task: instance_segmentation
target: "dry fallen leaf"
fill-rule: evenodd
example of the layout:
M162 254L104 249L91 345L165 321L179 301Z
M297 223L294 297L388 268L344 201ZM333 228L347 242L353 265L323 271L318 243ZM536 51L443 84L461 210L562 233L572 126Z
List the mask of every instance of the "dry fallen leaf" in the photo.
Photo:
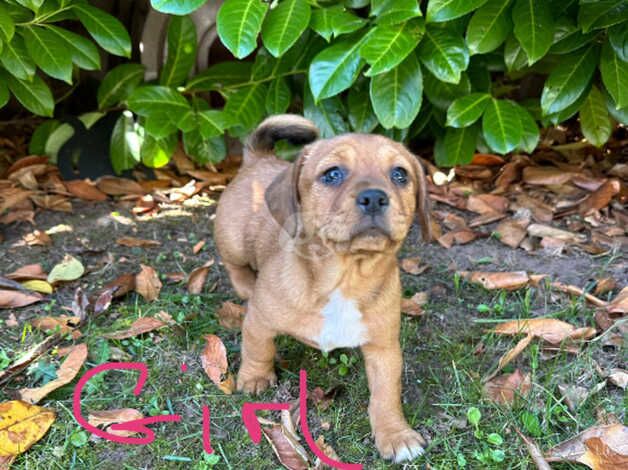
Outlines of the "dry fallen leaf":
M568 407L572 412L576 412L582 403L588 398L589 394L589 390L586 388L581 386L575 385L558 384L558 389L560 394L563 398Z
M537 468L537 470L552 470L550 466L546 460L537 444L533 439L526 436L521 433L516 427L515 430L524 442L525 443L529 453Z
M469 196L467 203L467 210L481 214L503 213L508 209L509 203L508 199L502 196L490 194L481 194Z
M428 292L418 292L410 298L401 298L401 312L408 315L413 316L420 316L424 314L423 307L428 301Z
M104 338L111 339L124 339L133 337L167 326L168 322L165 322L161 319L153 317L142 317L133 322L128 329L110 333L106 333L102 335Z
M496 228L495 233L499 236L499 241L512 248L517 248L525 238L527 233L526 228L530 223L530 219L526 216L521 218L516 218L503 220Z
M79 344L70 352L57 371L57 378L38 388L22 389L18 392L21 399L27 402L35 404L47 396L51 392L62 386L67 384L73 380L78 373L87 358L88 350L86 344Z
M108 432L117 436L128 437L134 435L133 431L121 430L115 430L109 429L111 424L121 423L144 418L143 414L137 410L129 408L124 408L120 409L104 410L93 411L88 414L88 423L93 426L97 427L102 426Z
M333 460L340 461L339 457L335 451L325 440L323 434L316 439L316 444L318 448L322 450L325 455ZM313 470L330 470L334 468L324 464L317 456Z
M309 467L308 462L308 458L306 450L286 432L281 425L277 424L270 427L263 427L263 433L273 449L274 452L282 465L289 470L307 470Z
M606 277L597 280L596 286L593 294L597 296L613 291L617 286L617 281L612 277Z
M96 184L98 189L105 194L112 196L135 195L141 195L145 192L138 183L129 179L110 176L105 176L100 178Z
M586 235L578 234L546 225L540 224L532 224L527 227L527 233L531 236L542 238L548 238L560 240L566 243L578 243L585 242L587 238Z
M36 280L23 281L21 284L24 288L33 291L38 292L42 294L52 294L53 288L48 282L41 280L34 279Z
M628 386L628 372L625 370L617 368L611 370L608 376L608 380L615 385L625 390Z
M201 240L194 245L192 249L193 254L198 254L206 244L205 240Z
M152 267L141 264L141 271L135 277L135 291L148 301L153 301L158 298L162 285L157 273Z
M606 307L606 309L610 314L623 315L628 314L628 286L625 286L619 293Z
M24 369L35 360L48 351L60 341L60 335L53 334L41 342L31 346L28 350L23 353L17 353L16 356L18 358L5 369L0 371L0 385L9 378Z
M47 275L40 264L29 264L31 265L26 265L9 274L6 275L7 278L17 281L36 280L47 280Z
M529 166L523 169L523 181L528 184L533 185L554 185L556 186L563 185L571 180L573 176L573 174L558 168L550 167L541 167Z
M120 297L135 289L136 282L135 275L131 274L123 274L118 277L109 283L105 284L104 289L111 289L114 298Z
M143 239L131 237L123 237L116 240L116 243L119 245L129 247L154 247L162 245L160 242L155 240Z
M502 404L509 405L513 403L516 395L525 397L529 393L531 386L530 374L524 374L517 368L513 373L501 375L485 383L483 390L485 394L491 401Z
M550 285L552 288L569 294L583 297L589 302L594 305L600 307L606 307L608 303L598 298L593 295L586 292L584 290L572 285L568 285L558 282L552 282Z
M419 257L412 257L408 258L404 258L400 260L400 266L403 271L409 274L418 275L424 272L429 266L427 265L420 266L420 261L421 261Z
M220 325L226 328L233 329L241 329L242 324L246 311L244 306L226 300L217 311L218 320Z
M583 215L585 215L592 211L601 209L607 206L611 202L612 198L620 192L621 186L619 180L615 179L610 179L603 184L578 205L578 212Z
M49 235L45 232L38 230L34 230L34 231L23 236L23 239L26 244L30 246L48 246L52 244L52 240Z
M502 355L498 362L497 368L490 374L484 378L484 381L489 381L494 377L507 365L520 355L530 343L534 339L534 335L529 334L523 338L512 348Z
M8 461L12 457L27 451L30 447L41 439L46 433L55 419L55 412L49 409L29 404L23 401L15 400L2 403L0 403L0 459L4 458Z
M61 315L57 317L48 316L42 317L37 317L31 320L31 324L36 328L42 331L57 331L62 335L71 334L79 324L81 320L78 316L73 316Z
M52 284L59 282L73 281L81 277L84 273L84 267L80 261L70 255L65 255L65 256L62 262L54 266L48 276L47 281L48 283Z
M505 272L462 271L461 271L458 274L463 278L470 282L480 284L487 290L501 289L512 290L518 289L527 285L530 280L530 278L525 271Z
M567 339L586 339L590 338L596 334L596 329L589 327L577 328L570 324L557 319L547 318L531 318L533 319L513 320L501 323L495 327L492 331L498 334L512 335L521 334L526 334L541 338L551 344L558 344Z
M0 308L17 308L26 306L43 300L43 296L36 292L25 292L21 291L0 289Z
M98 189L95 184L85 180L72 180L64 182L67 189L72 195L81 199L93 201L103 201L107 200L107 195Z
M201 360L202 366L211 381L227 394L232 394L234 387L233 377L229 374L225 380L222 376L227 375L228 366L226 349L222 341L218 336L210 334L204 336L206 343L205 347L201 356Z
M548 462L559 462L564 461L581 463L595 470L623 470L628 469L628 427L618 424L603 426L595 426L588 429L574 437L557 445L544 454Z
M191 272L187 283L187 287L188 291L192 294L199 294L201 293L211 266L214 264L214 260L210 258L210 260L200 267L195 269Z

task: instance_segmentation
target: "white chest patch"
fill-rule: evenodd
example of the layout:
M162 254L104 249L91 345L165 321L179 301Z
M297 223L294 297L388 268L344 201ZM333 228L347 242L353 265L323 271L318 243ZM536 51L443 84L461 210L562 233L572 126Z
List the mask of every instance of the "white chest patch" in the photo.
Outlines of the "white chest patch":
M322 308L323 322L323 326L318 336L315 340L323 351L328 351L342 347L356 347L365 343L367 339L367 330L365 325L362 320L362 314L359 310L355 301L344 297L338 289L331 293L328 303Z

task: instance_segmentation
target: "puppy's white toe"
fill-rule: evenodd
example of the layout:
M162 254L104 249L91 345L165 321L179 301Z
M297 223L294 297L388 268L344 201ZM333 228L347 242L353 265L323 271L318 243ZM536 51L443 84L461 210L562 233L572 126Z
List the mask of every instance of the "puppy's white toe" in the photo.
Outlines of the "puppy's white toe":
M423 454L424 450L422 446L418 444L414 444L409 446L405 446L396 453L394 459L395 463L399 463L412 460Z

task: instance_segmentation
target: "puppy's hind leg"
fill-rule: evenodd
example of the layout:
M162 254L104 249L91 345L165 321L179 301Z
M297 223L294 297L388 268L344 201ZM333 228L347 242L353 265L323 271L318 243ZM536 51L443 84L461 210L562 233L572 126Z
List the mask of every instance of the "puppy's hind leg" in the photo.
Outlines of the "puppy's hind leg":
M238 296L244 300L248 300L252 295L257 277L255 272L248 266L240 266L223 260L223 263L228 273L231 282Z

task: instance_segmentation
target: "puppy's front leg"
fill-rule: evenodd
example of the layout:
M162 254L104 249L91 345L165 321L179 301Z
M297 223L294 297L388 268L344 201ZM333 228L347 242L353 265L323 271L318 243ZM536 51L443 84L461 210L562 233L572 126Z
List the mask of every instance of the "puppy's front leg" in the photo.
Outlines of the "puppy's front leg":
M276 349L274 342L276 332L268 328L265 323L259 319L253 306L249 303L242 327L241 363L237 380L237 389L247 393L258 394L262 392L272 385L276 385L276 376L274 372L274 358Z
M401 378L402 356L399 344L384 347L371 344L362 346L370 392L369 409L370 422L375 439L376 446L383 458L392 459L397 462L413 459L423 453L423 448L426 444L422 436L411 428L404 418L401 406Z

